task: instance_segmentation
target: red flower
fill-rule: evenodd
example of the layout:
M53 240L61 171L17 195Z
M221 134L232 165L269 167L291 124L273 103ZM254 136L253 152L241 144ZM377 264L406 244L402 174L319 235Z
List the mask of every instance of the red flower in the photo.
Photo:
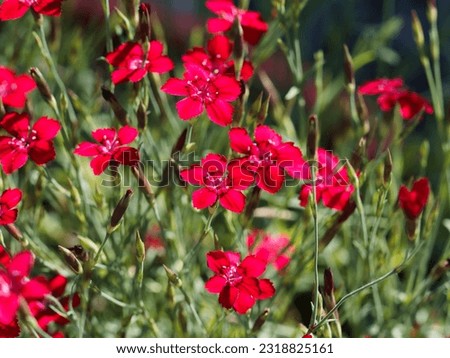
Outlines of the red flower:
M246 154L244 158L239 158L243 172L247 172L249 176L254 176L258 187L272 194L278 192L282 187L285 177L285 171L291 176L297 178L302 177L307 166L302 156L301 150L291 142L283 142L281 136L269 127L264 125L258 125L254 133L255 141L253 142L245 128L233 128L229 131L230 145L233 150L239 153Z
M16 19L22 17L31 7L36 13L48 16L61 16L61 6L62 0L4 0L0 7L0 21L11 20Z
M249 253L254 255L261 260L269 264L273 264L273 265L277 271L281 271L287 267L290 262L290 256L293 252L293 246L291 246L289 238L285 236L271 236L259 230L254 230L247 236L247 246L249 250Z
M15 72L5 67L0 66L0 98L3 103L8 106L19 108L24 107L26 100L26 96L28 92L30 92L36 88L36 85L34 81L30 76L25 74L16 76Z
M20 328L18 324L18 321L19 320L15 319L8 324L7 325L0 323L0 338L15 338L19 336L20 334Z
M192 203L195 208L202 209L213 205L218 201L226 209L238 213L242 212L245 206L245 195L240 191L246 188L246 181L242 179L241 172L237 162L236 161L228 162L224 156L217 154L208 154L201 160L201 164L192 165L189 169L182 170L180 173L182 179L192 185L204 186L192 193Z
M0 122L0 126L8 132L12 136L0 136L0 163L5 173L9 174L17 170L26 164L28 157L34 162L39 165L45 164L55 159L56 155L52 140L55 138L61 127L60 123L56 120L45 117L38 118L30 130L30 118L28 114L24 113L20 114L12 112L6 114Z
M117 69L113 71L111 76L114 84L117 84L128 81L133 82L137 82L143 79L148 72L157 73L164 73L172 70L174 66L172 61L166 56L162 55L163 49L163 45L158 41L151 41L149 44L149 49L147 53L143 49L142 45L136 42L127 42L122 44L114 51L107 54L106 59L111 65L117 68Z
M379 95L377 102L381 110L386 112L390 111L398 104L400 107L400 112L402 117L407 120L412 118L422 111L429 114L433 114L433 108L427 100L415 92L410 91L404 88L402 79L398 78L393 79L381 78L367 83L359 87L358 92L364 95Z
M195 64L202 67L211 73L211 76L213 76L221 74L235 77L235 72L234 61L230 57L232 53L233 44L228 38L222 35L217 35L208 41L206 52L204 48L196 47L189 51L184 55L182 57L183 62ZM240 73L240 78L244 81L248 81L253 74L253 67L250 61L245 60Z
M22 192L18 189L6 189L0 197L0 225L4 225L11 224L15 222L17 217L18 211L16 207L22 198ZM2 264L1 257L0 258L0 264Z
M9 325L15 320L18 308L21 300L32 301L42 299L50 292L46 285L42 283L40 279L35 278L31 279L28 277L34 264L34 259L30 251L24 251L17 254L11 259L4 248L0 246L0 324Z
M271 281L267 279L258 279L266 269L266 263L255 256L249 255L241 262L240 254L229 251L212 251L207 254L207 266L216 274L205 283L206 290L211 293L219 294L219 302L224 308L229 309L233 308L238 314L245 314L257 301L272 297L275 293L275 289Z
M65 317L54 311L51 307L51 301L43 300L37 300L29 303L30 312L33 315L41 329L55 337L64 337L64 335L60 332L51 331L50 324L61 326L67 325L70 321ZM48 281L44 276L35 277L47 286L52 296L58 300L65 311L69 310L70 306L75 307L79 306L80 300L78 293L74 295L72 301L70 296L63 296L64 294L67 283L67 278L61 275L57 275Z
M138 133L137 129L130 126L125 126L117 130L113 128L103 128L92 131L93 138L99 143L83 142L79 144L74 151L74 153L80 156L91 157L95 157L91 160L90 165L93 170L94 175L99 175L114 161L126 165L136 165L137 161L139 161L139 155L137 149L127 146L126 145L132 142L137 137Z
M407 217L412 220L417 219L424 209L428 199L430 193L430 189L429 182L427 178L420 178L414 182L414 183L412 188L410 192L407 187L403 185L400 188L398 198L399 205L402 210Z
M318 167L316 170L316 196L317 202L321 200L325 206L337 210L343 210L349 201L354 190L354 188L349 179L346 167L340 164L340 160L329 151L319 147L318 152ZM306 206L308 202L308 198L313 188L311 184L304 184L301 189L299 196L301 206ZM308 174L303 178L311 180L311 171L308 167Z
M234 78L227 76L219 75L211 77L210 72L202 67L191 63L185 63L186 70L183 79L170 78L160 89L168 94L187 97L177 102L176 106L178 114L182 120L187 120L199 116L205 109L211 121L221 126L227 126L232 122L233 106L229 103L237 99L241 92L241 88L238 82Z
M260 39L268 30L268 24L263 21L259 12L243 10L238 8L234 5L232 0L207 0L205 6L212 12L218 16L218 18L210 19L207 22L207 30L211 33L225 32L231 29L235 19L238 18L243 30L243 37L245 41L252 45L256 45Z

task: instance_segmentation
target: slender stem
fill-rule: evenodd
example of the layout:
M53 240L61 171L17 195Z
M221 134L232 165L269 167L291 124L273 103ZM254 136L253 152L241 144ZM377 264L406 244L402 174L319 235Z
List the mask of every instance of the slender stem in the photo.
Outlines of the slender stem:
M207 333L207 329L204 323L201 319L195 307L192 303L192 302L187 293L182 286L179 288L183 295L197 322L202 329L204 334L206 335Z
M315 326L318 317L319 291L319 271L318 267L319 257L319 234L318 211L317 201L316 178L316 163L315 160L311 167L312 186L313 185L312 191L313 203L312 202L313 208L314 232L314 282L313 301L314 299L313 309L310 322L310 328Z
M111 235L111 232L108 230L107 230L104 238L93 260L92 265L93 267L97 263L105 245L107 241Z

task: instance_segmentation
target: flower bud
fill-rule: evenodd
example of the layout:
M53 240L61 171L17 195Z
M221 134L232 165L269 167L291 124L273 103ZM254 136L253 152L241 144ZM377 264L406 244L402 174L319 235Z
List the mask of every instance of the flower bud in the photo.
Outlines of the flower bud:
M318 123L318 119L316 115L311 115L309 118L309 126L307 140L307 155L309 159L315 159L318 146L319 130Z
M121 106L113 92L108 89L108 88L104 86L101 87L102 96L110 105L113 111L115 116L120 123L120 124L124 126L129 124L128 122L127 113L125 109Z
M139 102L136 115L137 117L138 128L141 132L142 131L145 129L147 122L147 111L146 107L143 102Z
M355 84L354 67L352 58L349 50L347 46L348 45L344 45L344 70L346 81L346 82L349 86L350 84L354 86Z
M115 230L119 224L120 221L124 215L129 205L130 200L132 195L133 195L133 191L129 188L119 201L112 214L109 227L108 230L111 232Z
M4 225L4 227L11 235L11 236L22 244L22 246L28 246L28 242L27 239L25 239L21 231L17 227L17 226L11 223L12 224L8 224Z
M392 170L393 166L392 157L390 150L387 150L387 153L384 161L384 165L383 178L384 184L386 184L390 181L391 177Z
M182 282L178 275L172 270L165 265L163 265L170 283L176 287L180 287L182 286Z
M63 256L65 261L71 270L78 275L83 273L83 267L82 265L75 255L68 249L60 245L58 245L58 249L61 253Z
M233 24L234 34L235 32L234 40L233 53L235 68L236 79L239 80L240 78L240 73L243 65L244 59L244 49L243 30L238 16L236 16Z
M51 105L55 103L55 98L52 93L47 82L41 72L37 67L31 67L29 71L30 74L37 86L39 92L45 101Z
M415 10L412 10L411 14L412 16L412 28L415 42L420 52L424 52L424 43L425 45L424 34L423 29L421 23Z
M150 40L151 36L151 23L150 19L151 9L150 5L146 3L141 3L139 6L138 10L138 14L139 18L138 25L136 33L137 40L139 40L143 42L148 41Z
M334 290L334 281L332 272L330 268L329 267L325 269L324 274L324 293L326 296L330 296L333 294Z
M136 231L135 239L136 247L136 255L137 259L141 264L145 259L145 254L146 250L145 249L145 245L140 235L139 231Z
M258 332L266 321L268 316L270 312L270 310L269 308L265 308L261 314L258 317L255 322L253 326L252 331L254 333Z

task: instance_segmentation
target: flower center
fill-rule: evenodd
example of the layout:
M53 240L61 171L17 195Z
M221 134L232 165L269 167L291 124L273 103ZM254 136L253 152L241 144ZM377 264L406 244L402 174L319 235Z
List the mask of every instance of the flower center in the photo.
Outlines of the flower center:
M242 276L237 270L237 266L233 265L231 266L224 266L222 267L223 271L223 275L224 277L231 286L234 286L241 282L243 277Z
M206 173L204 180L206 186L210 188L210 189L214 189L219 195L228 191L228 188L226 178L224 175L220 175L208 173Z
M111 153L113 149L117 146L118 143L116 139L112 140L112 141L108 139L106 135L102 137L104 138L103 139L102 143L103 145L101 148L102 152L106 154L107 153Z
M8 82L4 80L0 84L0 97L4 97L8 95L11 91L11 87Z
M17 150L21 151L22 150L27 150L29 143L26 138L11 138L9 142L9 145L13 147Z
M2 276L1 271L0 274L0 297L7 297L9 296L11 292L11 288L10 286Z
M39 0L19 0L20 3L22 3L27 6L30 7L37 4Z
M200 101L207 104L215 101L215 100L219 93L216 87L211 83L210 78L204 79L198 77L200 76L195 76L193 80L187 81L189 94L192 99Z
M146 61L143 61L143 59L139 58L134 58L130 60L128 64L128 68L131 70L135 70L143 68L150 62Z

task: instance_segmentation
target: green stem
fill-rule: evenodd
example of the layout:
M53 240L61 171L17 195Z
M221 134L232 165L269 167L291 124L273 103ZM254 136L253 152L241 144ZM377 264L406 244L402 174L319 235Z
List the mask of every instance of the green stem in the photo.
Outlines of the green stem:
M92 268L97 263L105 245L107 241L111 235L111 232L108 230L107 230L104 238L94 258L92 262Z
M318 211L317 201L316 178L316 160L310 167L311 169L312 184L313 186L312 190L313 204L314 236L314 279L313 300L314 300L312 313L309 327L311 328L315 326L318 317L319 291L319 271L318 267L319 257L319 234Z

